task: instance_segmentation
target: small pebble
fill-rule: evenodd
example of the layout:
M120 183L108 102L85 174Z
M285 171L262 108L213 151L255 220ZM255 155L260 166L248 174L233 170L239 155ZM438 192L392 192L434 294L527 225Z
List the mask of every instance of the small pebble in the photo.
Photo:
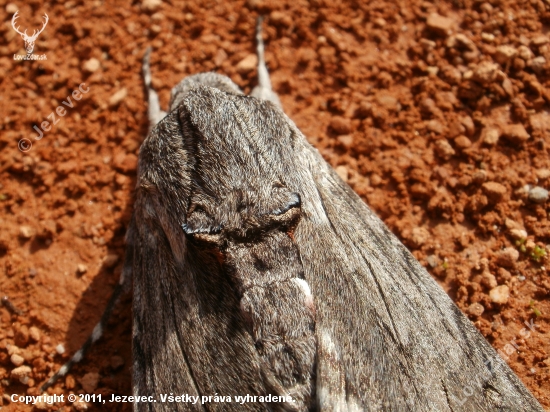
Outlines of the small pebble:
M428 130L438 134L443 134L445 130L445 128L443 124L439 121L435 119L433 119L426 122L426 127Z
M13 354L12 356L11 354L10 361L16 366L21 366L24 362L25 361L23 357L17 354Z
M477 66L473 72L472 78L476 81L483 84L488 84L494 82L496 79L500 70L498 64L494 63L486 62L482 62Z
M500 304L504 304L508 302L509 296L509 287L506 285L501 285L494 288L489 292L489 296L492 302L495 303Z
M541 74L544 72L546 63L546 59L542 56L538 56L531 61L531 65L530 66L537 74Z
M519 258L519 252L515 249L511 247L507 247L497 253L496 258L497 264L503 267L508 268L513 268L518 260Z
M468 148L471 147L472 143L471 140L467 137L463 135L460 135L454 139L454 144L455 142L456 147L463 150Z
M518 53L517 49L509 45L502 45L498 47L497 46L496 52L494 56L494 58L497 62L501 64L505 64L514 58Z
M429 230L424 227L417 227L413 229L412 228L411 236L411 240L415 247L419 247L426 243L429 239L431 236Z
M482 32L481 36L482 40L483 40L489 43L493 42L495 40L495 36L494 35L490 33Z
M489 272L487 271L482 274L481 284L482 283L486 288L491 289L495 288L498 284L495 276Z
M391 111L399 111L401 108L401 106L398 99L393 95L385 92L380 92L376 97L376 102L381 106Z
M70 374L66 376L65 381L65 385L66 389L70 390L75 388L76 383L75 379L73 375Z
M63 345L62 344L58 344L55 349L57 353L61 355L65 353L65 349Z
M258 63L258 60L256 54L249 54L236 65L236 69L238 73L243 74L245 74L255 69Z
M446 42L446 46L449 48L465 48L472 51L477 49L475 43L466 35L462 33L457 34L449 37Z
M436 47L436 43L433 41L425 38L421 38L419 41L421 47L427 50L431 50L435 48Z
M482 142L488 145L494 145L498 142L500 135L499 130L495 128L489 127L483 129L481 135Z
M535 203L542 203L546 202L549 196L549 194L548 190L538 186L531 188L528 193L528 196L529 200Z
M472 178L473 182L480 184L486 181L487 177L487 172L483 170L477 170L477 171L473 173Z
M427 26L431 29L439 32L443 34L448 34L453 27L453 20L449 18L440 15L436 13L431 13L428 17L426 22Z
M349 120L340 116L336 116L332 118L330 123L330 127L333 131L339 135L345 135L350 133L351 131L351 125Z
M32 369L28 366L24 365L16 368L11 371L11 378L21 381L22 378L28 377L28 376L32 371Z
M526 231L521 229L511 229L509 232L512 237L519 240L519 239L523 239L527 238L527 234L528 235Z
M128 93L126 88L122 88L112 95L109 99L109 107L113 107L117 105L126 98Z
M151 16L151 20L155 22L159 22L163 20L164 20L165 16L161 12L157 12L152 15Z
M85 72L92 73L96 71L100 68L100 62L97 58L92 58L84 62L82 67Z
M541 180L545 180L549 178L550 178L550 169L538 169L536 172L537 178Z
M473 119L469 116L465 116L460 119L461 124L464 126L466 133L470 137L474 135L475 131L475 125Z
M374 20L374 24L378 27L385 27L387 23L385 19L381 18L378 18Z
M218 67L222 65L227 59L228 57L227 53L222 49L220 48L216 53L213 60L214 64Z
M426 69L426 71L429 75L434 76L438 75L439 69L437 66L428 66Z
M77 274L82 275L86 273L88 269L86 265L84 264L78 264L77 267Z
M340 144L347 149L351 148L353 146L354 140L353 136L349 134L344 134L346 135L339 135L337 138L338 143Z
M14 341L17 346L22 347L26 347L28 343L29 339L29 331L27 326L26 325L22 325L16 332L14 337Z
M8 3L5 8L7 14L13 14L18 11L19 7L14 3Z
M502 83L502 87L503 89L507 94L507 95L511 97L515 95L515 93L513 85L509 78L505 78Z
M490 181L490 182L483 183L482 188L486 195L493 199L494 200L499 200L505 195L507 191L506 187L499 183Z
M162 0L142 0L141 4L141 8L146 11L153 11L155 10L162 5Z
M503 268L499 268L497 274L498 272L498 277L501 283L503 283L510 280L512 277L511 273L505 269Z
M18 346L14 345L8 345L6 348L8 352L8 355L19 354L21 353L21 350Z
M478 317L482 315L485 309L484 308L480 303L473 303L468 307L467 312L468 314Z
M529 47L523 45L518 48L518 56L525 61L527 61L531 60L534 56L532 52Z
M430 267L433 268L437 267L438 263L438 259L436 255L429 255L426 259L427 262Z
M537 47L543 46L549 42L549 38L545 35L541 34L532 39L531 44Z
M24 226L20 226L19 231L20 237L24 239L30 239L34 234L34 230L30 226L22 225Z
M438 154L442 157L446 159L452 156L456 153L454 149L452 147L447 140L443 139L442 139L435 141L435 148Z
M502 135L511 141L511 142L519 144L524 142L531 137L522 124L513 124L511 125L507 125L503 127L502 131Z
M29 328L29 335L32 340L36 342L40 341L40 337L41 337L40 331L37 327L33 326Z
M505 220L505 224L506 228L510 230L513 229L519 229L523 227L520 224L513 220L509 218L506 218Z

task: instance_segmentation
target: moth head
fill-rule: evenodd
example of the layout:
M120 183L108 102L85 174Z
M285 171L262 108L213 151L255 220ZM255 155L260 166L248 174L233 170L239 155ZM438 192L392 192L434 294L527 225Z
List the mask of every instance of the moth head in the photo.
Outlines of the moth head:
M282 185L274 185L269 193L263 190L263 195L257 191L235 190L218 201L203 196L192 202L187 215L186 223L182 225L185 234L197 243L214 247L222 247L225 242L245 242L259 240L268 232L275 230L291 232L298 223L301 213L301 198L298 193L290 191Z
M217 73L209 72L207 73L201 73L186 77L177 85L172 89L171 94L170 104L169 106L171 111L175 110L183 101L190 90L199 87L210 87L233 94L242 95L243 93L236 84L235 84L226 76Z

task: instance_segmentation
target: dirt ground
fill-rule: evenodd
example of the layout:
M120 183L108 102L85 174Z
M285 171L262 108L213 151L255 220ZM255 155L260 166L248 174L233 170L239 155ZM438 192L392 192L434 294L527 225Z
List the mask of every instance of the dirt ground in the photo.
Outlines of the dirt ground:
M550 278L547 272L550 236L548 191L550 187L550 0L358 1L298 0L286 1L83 1L47 2L34 0L0 4L0 207L0 294L10 299L0 307L0 410L25 412L33 408L9 401L11 394L37 394L39 386L81 346L97 322L120 275L126 228L131 215L138 149L148 129L140 62L146 47L152 45L153 84L166 108L171 87L188 74L212 70L227 74L248 93L255 84L254 29L257 14L265 15L266 57L274 86L286 111L312 143L410 249L497 350L546 409L550 411ZM103 337L51 393L131 394L131 296L123 297ZM50 21L37 39L34 54L48 57L37 61L16 60L13 55L25 55L22 38L12 29L11 18L18 9L20 30L41 28L41 16L47 12ZM45 121L58 122L38 140L36 129ZM64 104L80 86L83 92L71 107ZM26 137L31 144L30 150L22 153L17 143ZM130 404L117 404L108 410L131 410ZM69 403L52 407L57 410L72 410ZM54 112L59 105L66 109L63 117Z

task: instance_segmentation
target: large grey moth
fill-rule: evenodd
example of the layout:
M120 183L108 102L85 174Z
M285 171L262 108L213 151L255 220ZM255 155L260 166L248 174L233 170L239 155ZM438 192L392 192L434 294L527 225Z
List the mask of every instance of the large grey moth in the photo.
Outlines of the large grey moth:
M127 254L120 289L133 282L133 395L152 397L156 402L135 402L135 411L235 410L286 411L538 411L544 410L512 371L411 254L313 148L284 112L271 88L263 57L263 43L258 29L259 87L248 97L227 77L209 72L188 77L174 88L168 113L161 113L156 95L151 87L147 53L144 75L149 92L151 130L140 151L134 210L127 236ZM186 396L199 401L164 402L166 394ZM60 374L83 356L80 350ZM100 322L88 344L102 334Z

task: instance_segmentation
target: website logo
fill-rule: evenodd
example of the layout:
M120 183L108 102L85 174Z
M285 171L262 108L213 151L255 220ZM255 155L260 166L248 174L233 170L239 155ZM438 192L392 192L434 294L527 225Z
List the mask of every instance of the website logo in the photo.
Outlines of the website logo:
M43 15L44 20L42 28L39 30L34 30L32 35L30 37L27 33L27 29L23 32L20 31L18 26L16 26L16 21L18 17L18 11L16 11L11 21L13 29L23 38L25 47L27 53L26 56L14 55L14 60L46 60L47 58L45 54L41 55L33 55L36 40L38 37L44 30L49 20L48 14Z

